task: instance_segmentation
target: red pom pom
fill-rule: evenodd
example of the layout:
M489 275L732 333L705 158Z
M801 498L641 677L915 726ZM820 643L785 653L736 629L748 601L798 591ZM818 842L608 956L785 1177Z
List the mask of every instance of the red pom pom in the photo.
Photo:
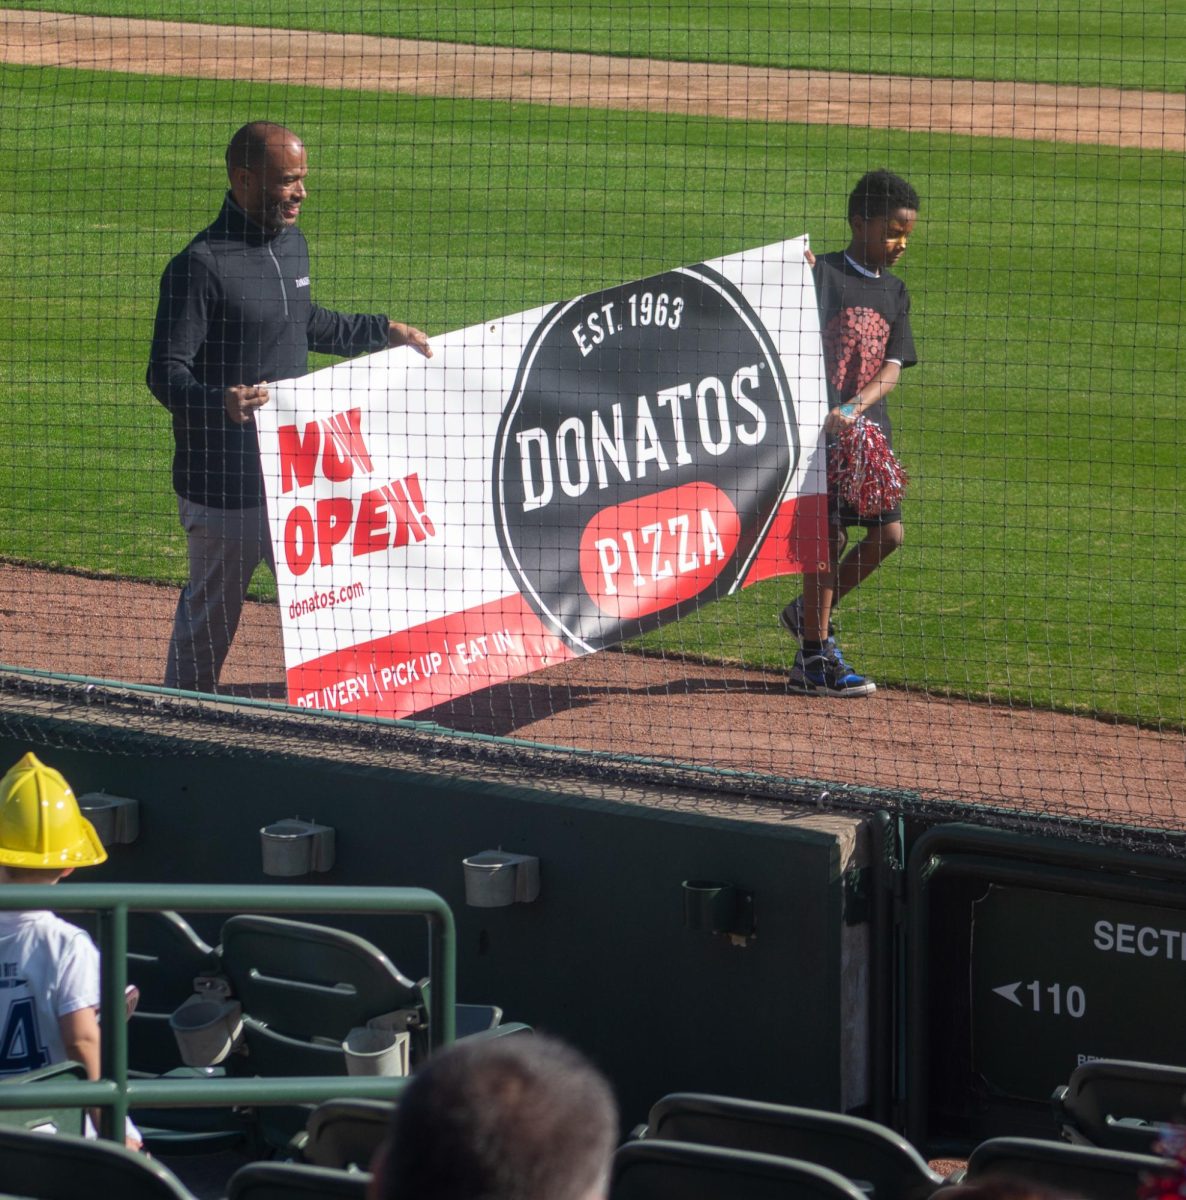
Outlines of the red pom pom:
M862 517L873 517L892 509L900 503L909 477L890 448L883 432L874 422L858 416L854 424L842 430L829 457L829 484L836 489L843 504L854 510Z

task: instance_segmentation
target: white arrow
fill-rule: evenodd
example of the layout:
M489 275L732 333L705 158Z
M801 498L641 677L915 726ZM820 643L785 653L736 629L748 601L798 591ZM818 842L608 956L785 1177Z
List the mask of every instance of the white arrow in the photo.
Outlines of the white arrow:
M1023 1006L1016 993L1022 982L1020 981L1014 983L993 988L992 991L1020 1007Z

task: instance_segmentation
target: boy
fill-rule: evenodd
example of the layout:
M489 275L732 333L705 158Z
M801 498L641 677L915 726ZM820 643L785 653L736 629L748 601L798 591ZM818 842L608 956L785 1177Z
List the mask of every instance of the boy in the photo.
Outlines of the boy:
M68 1059L82 1063L90 1080L100 1078L100 1032L98 1018L100 976L98 951L88 934L48 911L0 910L0 1075L19 1074ZM0 885L55 884L79 867L98 865L108 857L92 825L82 815L68 783L57 771L44 765L30 751L0 781ZM141 1140L129 1122L126 1141L131 1148L139 1148Z
M848 199L848 219L853 236L846 250L817 257L806 252L814 274L829 396L829 412L824 426L831 454L835 436L862 416L878 425L890 443L891 431L885 400L905 369L917 361L909 318L910 300L904 283L888 271L903 254L918 217L919 195L908 182L886 170L874 170L860 179ZM866 518L841 503L833 487L829 487L829 570L804 574L803 594L780 612L780 625L801 643L787 685L796 692L850 697L867 695L877 690L874 682L858 674L843 660L830 619L838 601L867 578L903 541L900 507ZM867 535L845 552L848 526L863 526Z

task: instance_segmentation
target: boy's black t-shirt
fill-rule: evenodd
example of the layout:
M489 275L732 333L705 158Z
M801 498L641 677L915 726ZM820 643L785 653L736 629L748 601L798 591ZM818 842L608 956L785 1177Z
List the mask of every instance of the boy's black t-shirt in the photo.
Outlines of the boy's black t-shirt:
M888 358L900 361L904 369L918 362L909 317L910 297L903 281L884 270L879 277L869 277L853 267L842 250L819 256L813 269L816 287L830 406L835 407L849 400L874 377ZM891 438L891 427L884 398L864 412L872 420Z

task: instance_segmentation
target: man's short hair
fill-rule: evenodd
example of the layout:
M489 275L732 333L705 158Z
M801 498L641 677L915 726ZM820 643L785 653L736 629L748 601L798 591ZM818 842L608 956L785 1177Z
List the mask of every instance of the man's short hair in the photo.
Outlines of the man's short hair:
M549 1036L525 1034L493 1039L464 1040L439 1051L416 1073L400 1098L381 1176L383 1200L579 1200L605 1193L608 1167L618 1134L616 1105L606 1079L575 1049Z
M911 184L899 176L885 169L878 169L868 173L860 179L849 196L848 217L859 216L868 219L887 217L901 209L920 210L920 200L917 192Z
M259 170L266 158L269 145L300 140L292 131L277 123L266 121L254 121L243 126L234 133L226 149L226 163L228 174L233 170L240 167L252 170Z

